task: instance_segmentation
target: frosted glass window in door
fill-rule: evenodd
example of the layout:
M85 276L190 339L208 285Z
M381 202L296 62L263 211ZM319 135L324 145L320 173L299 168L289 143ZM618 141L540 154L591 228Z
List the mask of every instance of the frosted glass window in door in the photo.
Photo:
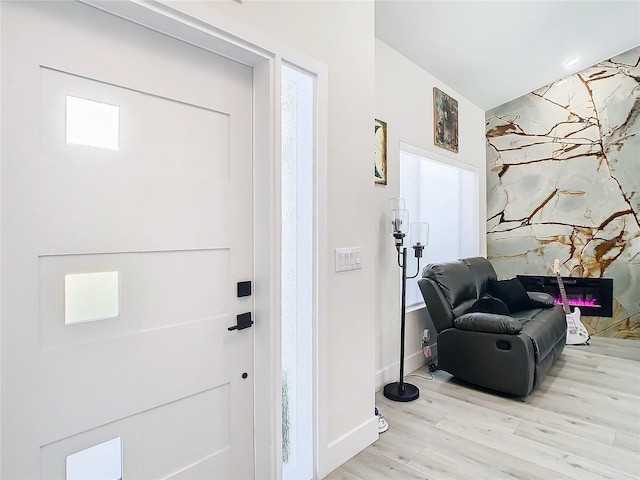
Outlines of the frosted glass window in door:
M120 106L114 105L73 96L66 96L66 143L115 150L119 150L120 144Z
M68 456L66 459L66 480L118 480L122 479L122 438L118 437Z
M70 324L115 318L120 316L120 295L119 272L115 271L104 272L73 274L65 274L64 285L65 311L65 324Z

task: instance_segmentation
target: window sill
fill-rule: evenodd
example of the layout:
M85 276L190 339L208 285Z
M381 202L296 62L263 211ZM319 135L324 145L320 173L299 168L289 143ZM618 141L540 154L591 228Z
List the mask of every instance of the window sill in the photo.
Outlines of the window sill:
M426 304L423 302L419 302L421 303L414 304L406 307L405 309L405 313L408 313L416 311L426 307Z

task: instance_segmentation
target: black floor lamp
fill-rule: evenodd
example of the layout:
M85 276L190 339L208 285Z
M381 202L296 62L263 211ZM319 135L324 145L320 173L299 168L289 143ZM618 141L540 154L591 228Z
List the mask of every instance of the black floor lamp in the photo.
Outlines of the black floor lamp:
M407 247L403 245L409 223L409 215L404 205L404 198L392 199L392 219L393 235L398 256L398 264L402 271L401 329L400 348L400 374L399 381L385 385L383 392L385 396L391 400L404 402L413 401L419 397L419 389L415 385L404 382L404 357L406 290L406 278L415 278L420 270L420 261L424 247L428 244L429 224L424 222L415 222L411 224L410 242L417 260L417 270L414 276L407 277Z

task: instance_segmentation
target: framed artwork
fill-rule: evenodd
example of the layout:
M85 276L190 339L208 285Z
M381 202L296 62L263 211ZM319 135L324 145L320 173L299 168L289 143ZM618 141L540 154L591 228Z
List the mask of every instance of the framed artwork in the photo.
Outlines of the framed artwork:
M434 86L433 92L434 100L434 145L441 147L456 153L458 152L458 101L446 94Z
M387 183L387 124L381 120L375 119L374 132L374 173L375 183L386 185Z

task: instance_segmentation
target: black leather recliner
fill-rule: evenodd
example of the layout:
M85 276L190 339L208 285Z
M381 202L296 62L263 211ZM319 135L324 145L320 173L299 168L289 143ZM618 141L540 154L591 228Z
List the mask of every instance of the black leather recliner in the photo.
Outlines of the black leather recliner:
M526 292L529 302L524 310L502 314L479 311L476 307L486 301L490 302L496 300L491 297L490 285L497 280L497 275L489 260L482 257L473 257L455 261L430 264L425 267L418 283L437 333L438 368L447 372L460 379L473 384L522 397L526 396L540 383L563 350L566 342L566 318L562 307L553 303L553 298L546 294Z

